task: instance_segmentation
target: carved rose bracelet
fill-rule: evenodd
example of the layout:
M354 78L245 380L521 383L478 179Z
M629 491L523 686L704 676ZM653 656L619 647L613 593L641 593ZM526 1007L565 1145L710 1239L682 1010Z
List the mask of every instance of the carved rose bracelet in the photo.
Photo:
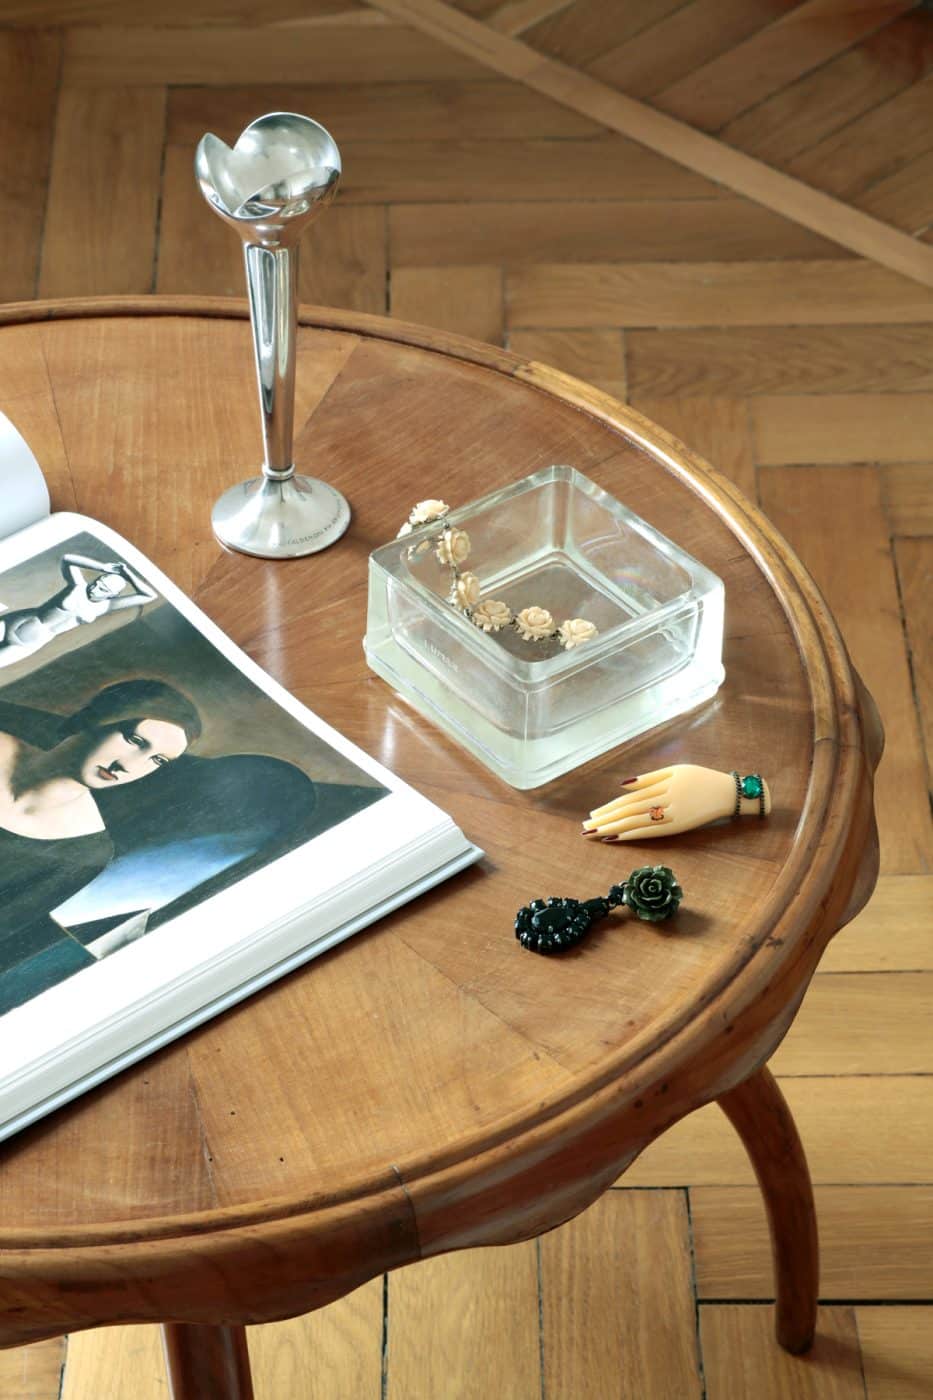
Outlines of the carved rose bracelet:
M448 569L450 578L448 601L473 624L486 633L494 633L508 627L527 642L558 641L567 651L595 638L599 634L594 624L582 618L571 618L557 624L548 609L533 605L515 612L503 601L492 599L481 600L482 586L476 574L462 568L470 556L471 540L466 531L450 525L448 518L450 507L442 500L428 499L416 504L398 533L398 539L408 535L415 529L435 523L439 532L411 547L410 553L414 555L433 550L439 563Z

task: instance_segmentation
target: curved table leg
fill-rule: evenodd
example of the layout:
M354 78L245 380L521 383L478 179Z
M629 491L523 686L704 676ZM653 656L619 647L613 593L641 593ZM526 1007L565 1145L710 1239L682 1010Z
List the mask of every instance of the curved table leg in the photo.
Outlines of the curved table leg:
M816 1218L809 1171L794 1121L781 1091L767 1067L763 1067L750 1078L717 1100L742 1140L756 1173L768 1214L776 1283L776 1337L782 1347L793 1354L804 1352L811 1346L815 1331L818 1289L818 1243Z
M163 1323L162 1328L163 1345L172 1400L253 1400L254 1395L249 1364L245 1328L240 1326Z

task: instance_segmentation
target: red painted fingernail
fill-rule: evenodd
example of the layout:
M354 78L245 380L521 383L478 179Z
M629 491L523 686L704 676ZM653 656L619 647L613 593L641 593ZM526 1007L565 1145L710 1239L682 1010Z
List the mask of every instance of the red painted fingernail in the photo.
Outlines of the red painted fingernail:
M637 776L628 778L622 782L622 786L630 785L638 780Z
M618 841L618 837L614 835L611 835L600 838L602 842L609 844L615 843Z

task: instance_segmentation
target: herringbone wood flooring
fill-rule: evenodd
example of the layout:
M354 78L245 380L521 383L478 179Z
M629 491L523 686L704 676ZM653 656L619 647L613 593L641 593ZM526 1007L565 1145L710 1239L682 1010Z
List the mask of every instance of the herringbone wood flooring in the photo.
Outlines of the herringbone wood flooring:
M399 1272L308 1318L250 1333L259 1400L483 1397L660 1400L916 1400L933 1395L933 1035L933 846L928 791L933 735L931 572L933 568L933 290L717 182L683 164L601 125L571 95L563 106L431 35L353 0L163 0L157 16L114 0L3 0L0 36L0 201L4 230L3 299L129 292L243 293L237 241L204 209L191 176L193 145L208 128L231 140L247 120L274 107L305 111L329 125L344 152L345 177L339 201L311 234L301 275L304 298L415 319L501 343L601 385L682 436L757 498L812 569L883 712L888 745L878 784L883 873L872 904L830 949L792 1031L773 1061L801 1128L816 1182L824 1252L820 1335L812 1356L796 1361L777 1352L770 1335L771 1278L764 1215L741 1147L714 1106L690 1117L648 1150L615 1190L577 1221L534 1244L455 1255ZM921 5L825 0L460 0L459 9L511 37L846 202L922 242L933 238L933 19ZM0 1354L0 1393L8 1400L146 1400L166 1393L155 1328L121 1328Z

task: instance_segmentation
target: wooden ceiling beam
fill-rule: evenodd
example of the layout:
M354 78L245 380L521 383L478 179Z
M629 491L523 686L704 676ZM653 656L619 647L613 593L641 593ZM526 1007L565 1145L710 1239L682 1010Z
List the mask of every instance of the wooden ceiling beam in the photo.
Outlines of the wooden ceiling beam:
M499 73L512 78L692 170L751 199L861 255L927 286L933 286L933 248L866 214L715 139L556 60L544 56L519 39L503 34L438 0L368 0L373 7L443 41Z

